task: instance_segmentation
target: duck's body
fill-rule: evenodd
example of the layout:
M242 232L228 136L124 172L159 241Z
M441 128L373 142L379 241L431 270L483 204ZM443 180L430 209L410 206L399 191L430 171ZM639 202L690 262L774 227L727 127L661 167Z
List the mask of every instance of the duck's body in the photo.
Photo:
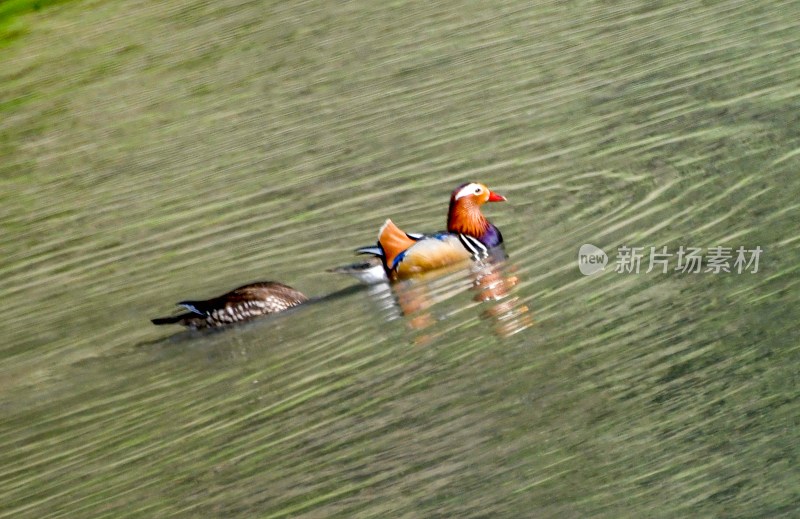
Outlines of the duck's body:
M486 202L505 201L504 197L491 192L486 186L476 183L469 183L460 186L452 193L448 215L448 230L430 235L410 234L399 229L391 220L387 220L379 231L377 246L358 249L358 252L373 255L381 259L386 275L390 280L402 279L457 263L488 256L492 250L502 246L503 239L499 229L488 221L482 214L479 207Z
M379 234L381 257L384 261L384 268L391 279L400 279L459 263L469 261L473 256L461 240L459 235L446 232L441 232L430 235L408 235L396 226L391 220L387 220ZM377 251L362 249L362 251L375 254Z
M191 311L176 316L152 319L153 324L159 325L168 324L178 324L195 329L219 327L250 320L257 317L280 312L306 302L308 298L300 292L282 283L268 281L254 283L242 286L218 297L207 300L197 301L184 301L177 304Z

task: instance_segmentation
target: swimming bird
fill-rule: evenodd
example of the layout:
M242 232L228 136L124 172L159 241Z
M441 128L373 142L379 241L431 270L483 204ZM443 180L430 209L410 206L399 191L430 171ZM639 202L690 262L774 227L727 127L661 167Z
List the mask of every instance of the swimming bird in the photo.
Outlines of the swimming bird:
M250 320L257 317L280 312L301 304L309 300L305 295L291 287L277 282L267 281L253 283L239 287L225 294L208 300L188 301L183 301L176 304L189 310L189 312L169 317L152 319L152 323L157 325L172 324L179 324L194 329L213 328Z
M484 258L502 246L503 240L500 230L485 218L480 209L484 203L506 201L506 198L493 192L483 184L473 182L460 185L451 193L447 222L447 231L426 235L403 232L389 218L379 230L377 246L358 248L357 252L374 256L380 258L387 278L391 280L402 279L467 260Z

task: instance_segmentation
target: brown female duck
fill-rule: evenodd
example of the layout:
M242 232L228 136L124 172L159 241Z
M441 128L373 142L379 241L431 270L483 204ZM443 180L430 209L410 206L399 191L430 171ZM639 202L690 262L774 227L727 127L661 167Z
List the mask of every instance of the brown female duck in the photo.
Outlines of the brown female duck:
M305 295L289 286L277 282L267 281L253 283L239 287L225 294L208 300L196 301L183 301L176 304L189 310L189 312L169 317L152 319L152 323L157 325L172 324L179 324L193 329L214 328L251 320L257 317L280 312L301 304L309 300Z

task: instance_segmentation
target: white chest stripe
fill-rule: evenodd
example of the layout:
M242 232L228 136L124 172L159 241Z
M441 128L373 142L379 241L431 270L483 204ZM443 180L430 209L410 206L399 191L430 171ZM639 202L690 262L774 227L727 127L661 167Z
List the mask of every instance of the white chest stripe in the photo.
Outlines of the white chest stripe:
M480 257L484 257L488 255L488 250L486 246L479 240L471 236L463 234L459 234L458 237L462 244L473 256Z

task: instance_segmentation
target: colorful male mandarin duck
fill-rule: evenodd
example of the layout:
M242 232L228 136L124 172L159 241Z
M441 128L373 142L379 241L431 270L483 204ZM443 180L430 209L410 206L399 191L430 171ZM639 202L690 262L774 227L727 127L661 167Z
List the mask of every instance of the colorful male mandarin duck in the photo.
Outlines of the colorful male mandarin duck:
M186 308L189 312L170 317L152 319L153 324L159 325L168 324L180 324L195 329L219 327L250 320L257 317L280 312L301 304L309 300L305 295L289 286L276 282L267 281L250 284L237 288L221 296L207 300L199 301L184 301L177 304Z
M506 198L491 191L485 185L478 183L467 183L456 188L451 195L447 223L447 231L429 235L406 233L398 228L390 219L380 228L377 246L361 248L357 252L374 255L380 258L387 277L392 280L401 279L457 263L472 258L482 258L503 244L503 239L499 229L488 221L480 211L480 206L487 202L506 201Z

